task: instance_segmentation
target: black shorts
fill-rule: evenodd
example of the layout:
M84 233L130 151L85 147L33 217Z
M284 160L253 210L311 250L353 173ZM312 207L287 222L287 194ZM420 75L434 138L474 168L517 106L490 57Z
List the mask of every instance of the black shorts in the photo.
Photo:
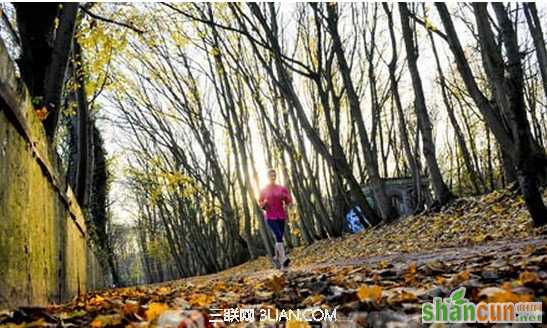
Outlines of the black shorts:
M274 220L266 219L266 221L268 225L272 231L275 237L276 241L277 242L281 242L283 241L283 237L285 224L285 219L282 220L278 219Z

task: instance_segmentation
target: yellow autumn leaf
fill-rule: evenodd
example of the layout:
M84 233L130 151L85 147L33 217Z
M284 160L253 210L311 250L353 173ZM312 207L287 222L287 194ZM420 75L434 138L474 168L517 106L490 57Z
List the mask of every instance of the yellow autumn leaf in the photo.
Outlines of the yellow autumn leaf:
M494 287L490 287L482 290L479 294L479 296L486 297L486 303L500 303L511 302L515 303L522 302L529 302L533 300L533 296L528 294L516 294L509 290L505 290L500 288Z
M380 269L384 269L388 267L389 266L389 262L385 260L383 260L379 262L378 267Z
M435 283L440 285L444 285L446 282L446 278L442 276L436 276L435 279Z
M124 314L125 315L131 315L138 312L139 308L139 303L135 301L128 301L122 305L122 311Z
M405 271L404 277L405 283L410 284L414 283L416 280L417 267L415 262L414 262L410 264L406 272Z
M308 323L304 321L288 320L285 326L287 328L305 328L310 327Z
M221 282L217 282L214 286L214 290L219 291L224 291L226 288L226 286L224 282L220 281Z
M541 280L536 272L525 271L520 274L519 279L520 283L523 285L533 285L540 284Z
M165 295L169 294L172 290L168 287L161 287L157 289L156 293L160 295Z
M463 271L453 276L450 282L453 285L459 284L470 279L470 273L467 271Z
M369 285L364 285L357 290L357 295L360 301L363 302L368 302L373 301L378 302L381 300L382 294L382 288L379 286L375 285L367 286Z
M220 48L214 47L213 47L210 52L212 56L216 57L221 55L221 53L219 49Z
M114 314L112 315L99 315L91 322L90 326L93 328L97 328L111 326L120 325L122 321L122 317L118 314Z
M390 294L387 299L387 303L391 305L396 305L401 303L405 303L417 301L417 297L414 290L410 289L402 289L400 290L395 291L397 292L390 293Z
M88 303L89 305L96 306L102 305L106 300L102 296L98 295L95 295Z
M414 293L403 290L402 290L400 294L400 298L401 302L412 302L416 300L417 298L415 294Z
M515 287L518 285L514 285L510 282L504 282L501 286L501 288L505 290L509 291L513 290L511 289Z
M273 295L274 294L270 291L267 291L255 290L255 295L257 298L258 299L262 300L266 300L270 299Z
M282 275L274 275L266 281L265 285L275 292L278 292L282 290L285 284L285 280Z
M437 30L437 29L427 17L423 20L425 20L425 28L434 32L438 31Z
M146 317L149 321L153 320L163 313L169 309L168 305L164 303L150 303L146 312Z
M214 299L213 297L205 294L193 294L190 299L189 302L190 303L194 306L199 307L203 307L209 305Z
M304 305L315 305L322 302L323 298L323 296L319 294L315 294L307 297L302 303Z

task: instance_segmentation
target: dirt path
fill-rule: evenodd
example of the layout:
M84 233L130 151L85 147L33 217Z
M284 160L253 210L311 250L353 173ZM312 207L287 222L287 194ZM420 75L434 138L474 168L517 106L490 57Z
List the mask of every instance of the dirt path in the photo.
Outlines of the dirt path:
M542 236L519 240L506 240L489 242L485 244L461 247L451 247L422 252L400 253L388 255L358 258L353 260L335 261L330 263L314 265L310 268L318 268L328 266L346 266L365 265L385 261L402 264L407 264L411 262L415 262L419 265L426 262L433 261L449 261L457 259L459 260L468 258L472 258L478 255L489 253L495 250L498 252L499 256L503 256L514 253L519 249L532 245L536 246L547 245L547 236Z
M466 260L470 260L478 256L485 257L491 257L494 252L498 258L506 258L517 253L524 248L531 246L547 246L547 236L540 236L519 240L510 240L492 241L484 244L460 247L451 247L421 252L399 253L367 257L363 257L352 259L336 260L329 262L288 268L287 272L310 272L335 267L339 268L344 267L352 267L372 265L382 262L386 262L397 268L402 268L407 266L411 263L416 263L417 266L432 261L440 261L449 264L455 261L461 262ZM228 275L231 279L252 278L260 279L281 272L270 267L260 271L247 271ZM225 271L213 274L194 277L178 280L181 282L203 282L209 280L227 279Z

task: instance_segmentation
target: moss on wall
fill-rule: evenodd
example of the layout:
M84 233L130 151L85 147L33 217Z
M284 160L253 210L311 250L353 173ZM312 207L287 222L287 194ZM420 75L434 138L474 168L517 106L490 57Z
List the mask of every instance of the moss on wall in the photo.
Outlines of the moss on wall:
M13 67L7 67L12 63L6 59L5 49L0 44L0 308L61 302L87 290L99 288L103 285L103 277L96 259L86 240L84 219L76 201L65 182L58 157L48 146L41 122L36 117L24 88L9 88L20 83L14 80ZM54 185L46 172L52 173L57 181ZM22 131L20 125L22 120L26 130ZM48 166L48 171L44 167L44 163Z

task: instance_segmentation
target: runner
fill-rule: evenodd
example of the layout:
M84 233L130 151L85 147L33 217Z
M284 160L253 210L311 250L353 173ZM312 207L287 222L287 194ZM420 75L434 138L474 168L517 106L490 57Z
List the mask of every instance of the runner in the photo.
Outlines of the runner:
M276 239L275 250L275 254L272 260L277 268L286 268L291 260L286 256L283 243L283 239L285 224L287 217L286 207L292 204L292 198L287 188L281 185L276 184L276 177L277 177L275 169L269 169L268 174L269 184L260 192L259 201L259 205L265 212L265 218L268 225L272 231Z

